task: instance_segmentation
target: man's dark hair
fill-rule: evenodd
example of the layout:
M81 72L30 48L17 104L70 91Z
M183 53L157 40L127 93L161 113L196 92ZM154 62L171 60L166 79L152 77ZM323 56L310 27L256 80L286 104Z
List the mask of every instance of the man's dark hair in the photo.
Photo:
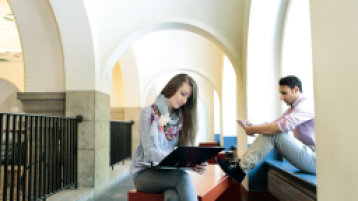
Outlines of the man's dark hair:
M280 86L285 85L289 86L292 90L296 86L298 87L300 92L302 93L302 83L300 79L295 76L291 75L284 77L279 80L279 84Z

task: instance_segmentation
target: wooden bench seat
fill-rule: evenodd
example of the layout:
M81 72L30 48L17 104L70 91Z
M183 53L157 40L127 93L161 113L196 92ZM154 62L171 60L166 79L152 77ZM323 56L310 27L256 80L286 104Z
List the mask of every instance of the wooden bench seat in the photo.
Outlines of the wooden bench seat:
M239 199L241 196L241 185L234 182L223 173L218 165L209 165L207 170L201 175L191 171L187 171L191 177L193 181L199 201L218 201L231 200L235 198ZM140 192L133 190L128 193L128 201L163 201L164 199L163 194L153 193L146 193Z
M267 159L266 163L269 167L268 174L268 188L269 192L281 201L311 201L316 200L316 175L314 174L305 173L301 171L286 161L268 160Z

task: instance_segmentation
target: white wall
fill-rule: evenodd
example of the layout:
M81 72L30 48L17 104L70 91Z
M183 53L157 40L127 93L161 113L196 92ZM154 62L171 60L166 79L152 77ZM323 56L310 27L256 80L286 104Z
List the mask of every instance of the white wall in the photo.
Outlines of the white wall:
M0 89L1 93L0 100L0 112L9 113L19 113L23 112L21 103L16 98L16 93L20 91L19 90L16 86L9 82L3 79L0 79Z
M210 111L206 104L199 97L198 102L198 114L200 114L199 118L198 119L198 124L199 126L196 139L195 140L195 145L198 146L200 142L207 142L211 140L209 140L208 123L208 116L209 118L208 112ZM211 133L210 138L213 139L213 134L212 135Z
M169 30L152 33L138 40L133 44L133 48L137 63L140 83L141 93L145 98L152 84L156 83L164 75L164 80L165 78L167 73L173 71L183 71L188 70L201 75L210 81L214 88L221 94L221 80L223 57L223 51L218 46L207 39L197 34L188 31ZM163 81L163 85L171 78L167 76L167 80ZM145 105L143 99L142 101L143 105Z
M318 200L323 201L352 200L357 200L358 178L358 173L357 168L358 164L357 155L358 151L357 146L358 138L356 126L358 119L357 111L358 95L358 81L357 77L358 73L358 59L357 55L358 43L358 1L346 0L315 0L310 2L311 9L313 57L315 102L316 111L317 163L317 184Z
M24 64L23 60L22 55L21 53L16 53L12 52L6 53L7 52L0 54L0 57L3 58L7 59L8 61L0 63L0 78L4 79L15 85L19 90L19 91L23 92L24 90Z
M113 107L116 108L124 107L125 105L124 98L125 98L124 94L124 90L122 74L121 68L119 62L117 62L113 70L112 75L111 93L110 102L110 107L113 108Z
M100 77L98 62L98 58L96 58L96 50L95 50L93 34L89 23L89 19L83 0L65 0L61 1L53 0L49 0L53 13L52 15L56 18L56 25L60 34L63 50L66 81L66 91L87 90L95 90L96 76ZM112 63L112 68L113 68L118 59L118 58ZM107 89L110 90L110 83ZM48 26L53 25L49 23Z
M142 82L139 78L138 66L137 65L137 60L134 53L133 48L129 48L120 56L119 61L121 67L123 83L124 93L124 106L129 107L137 107L141 106L141 82Z
M199 141L200 142L214 141L214 133L215 135L214 128L214 93L215 89L213 83L208 79L207 78L197 74L193 74L192 76L195 81L197 82L199 94L198 107L198 121L199 125L197 126L199 127L197 139L196 141L198 145Z

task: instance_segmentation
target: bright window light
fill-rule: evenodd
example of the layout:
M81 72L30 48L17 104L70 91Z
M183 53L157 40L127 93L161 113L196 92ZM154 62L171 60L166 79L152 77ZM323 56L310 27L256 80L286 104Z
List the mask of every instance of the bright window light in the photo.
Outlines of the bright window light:
M220 100L218 95L215 89L214 91L214 134L220 134L221 132L221 124L220 119L221 115L220 110Z
M223 75L222 104L222 108L223 112L222 116L223 136L237 136L236 114L236 107L237 103L236 98L236 75L233 68L231 63L225 55L224 60L223 71Z
M309 0L292 0L290 4L288 9L285 27L283 36L282 57L282 76L290 75L294 75L300 78L303 84L303 90L304 94L310 97L313 97L313 86L312 63L311 34L310 23Z
M247 77L247 117L250 122L257 124L273 120L277 117L279 108L277 101L278 96L277 83L277 51L278 37L277 37L283 0L252 0L251 5L248 38L247 69L246 73ZM250 145L255 138L249 137L248 142Z
M253 0L251 5L250 16L248 42L247 69L247 91L248 119L254 123L261 123L265 121L273 120L277 115L277 108L275 108L278 94L277 85L277 67L275 59L276 57L277 43L276 38L279 18L279 14L282 2L282 0L274 0L270 1L262 0Z

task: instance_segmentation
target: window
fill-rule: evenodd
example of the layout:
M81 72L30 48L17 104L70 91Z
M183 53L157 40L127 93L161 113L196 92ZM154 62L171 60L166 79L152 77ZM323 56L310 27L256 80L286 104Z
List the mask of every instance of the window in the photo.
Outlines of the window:
M236 107L237 103L236 98L236 75L233 68L231 63L227 57L225 55L224 59L223 70L222 102L222 126L223 136L237 136L236 111Z
M254 123L261 123L267 121L274 120L279 114L277 82L278 77L277 54L278 45L280 40L277 36L280 27L279 24L282 11L283 0L274 0L270 1L262 0L252 0L251 5L249 25L248 38L247 69L247 108L248 120ZM248 142L249 144L255 139L249 136Z
M313 84L312 61L312 53L310 21L309 2L308 0L292 0L288 7L286 20L283 32L282 51L281 76L294 75L300 78L303 84L303 90L304 94L308 96L313 97Z

